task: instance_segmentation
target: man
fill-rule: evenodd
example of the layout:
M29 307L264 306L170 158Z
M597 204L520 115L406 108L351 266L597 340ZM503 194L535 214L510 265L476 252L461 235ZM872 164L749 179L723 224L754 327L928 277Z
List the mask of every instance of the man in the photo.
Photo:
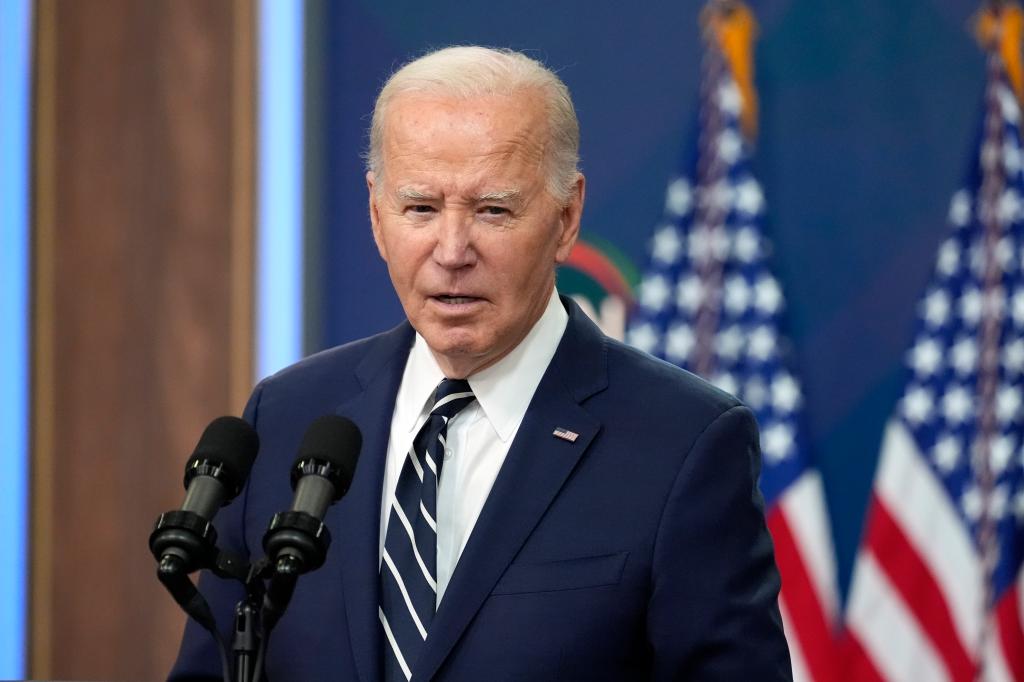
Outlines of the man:
M759 468L758 436L750 411L694 376L605 338L573 303L555 294L555 266L566 259L578 235L586 183L577 169L578 127L567 88L551 71L519 53L464 46L438 51L404 66L385 85L374 108L367 180L373 235L409 321L392 331L318 354L260 383L245 413L260 433L261 451L245 493L220 516L221 544L256 555L269 517L289 505L288 469L305 426L322 413L345 414L359 425L365 442L350 492L326 516L334 543L324 567L302 578L288 612L275 630L266 661L271 680L629 680L638 679L789 680L789 660L776 603L779 582L756 482ZM195 627L188 629L173 677L216 676L220 668L209 637ZM225 627L239 593L232 586L207 578L201 585Z

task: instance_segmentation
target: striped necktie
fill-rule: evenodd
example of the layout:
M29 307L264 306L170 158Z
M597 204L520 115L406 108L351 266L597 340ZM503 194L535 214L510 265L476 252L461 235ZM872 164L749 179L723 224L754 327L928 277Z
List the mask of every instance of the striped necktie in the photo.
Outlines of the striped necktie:
M438 482L444 457L448 421L476 399L467 381L444 379L436 389L434 405L428 418L417 434L402 468L391 506L380 570L381 598L379 608L379 618L385 634L385 679L390 682L409 679L436 610L437 593L436 548L436 507Z

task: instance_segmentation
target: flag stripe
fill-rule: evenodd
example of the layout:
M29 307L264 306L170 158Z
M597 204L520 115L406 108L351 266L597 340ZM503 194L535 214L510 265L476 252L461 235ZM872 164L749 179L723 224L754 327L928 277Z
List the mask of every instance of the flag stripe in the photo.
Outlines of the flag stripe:
M1019 584L1013 587L1004 594L997 605L995 611L995 618L998 628L999 640L1006 666L1011 670L1013 679L1024 680L1024 631L1022 633L1020 605L1018 597Z
M799 548L820 605L830 623L834 622L838 614L835 555L830 541L831 534L828 525L828 514L824 503L825 493L820 475L816 469L808 468L783 494L779 503L785 511L787 521L794 538L794 545Z
M978 679L983 682L1014 682L1015 678L1011 674L998 636L991 636L986 639L984 646L983 662ZM993 615L991 626L994 632L998 626Z
M878 670L871 658L861 644L855 634L848 632L842 642L843 654L842 662L846 680L850 682L886 682Z
M792 676L793 682L815 682L809 671L801 645L800 639L787 631L786 636L790 656ZM793 622L792 616L789 612L784 593L779 595L779 606L784 626L784 628L790 628L788 624Z
M883 679L895 681L924 680L931 682L942 682L950 679L942 660L899 593L891 584L869 549L859 554L855 567L857 578L846 616L852 633L860 643L864 653ZM855 670L861 670L864 666L855 666ZM861 682L856 678L850 678L856 682Z
M890 420L883 441L881 459L875 483L875 493L922 560L929 568L945 598L960 640L964 642L974 642L981 628L984 610L983 575L975 554L973 543L959 517L948 502L948 496L925 461L916 444L898 418Z
M974 679L975 665L958 636L943 592L937 583L930 568L926 565L889 514L887 505L875 498L865 544L879 561L893 587L898 590L920 625L944 660L952 679L959 682Z
M774 542L776 559L782 578L782 594L793 620L785 624L789 632L788 639L792 640L794 634L799 643L813 680L826 681L837 679L833 664L834 660L832 629L826 618L792 533L786 515L779 505L768 513L767 522Z

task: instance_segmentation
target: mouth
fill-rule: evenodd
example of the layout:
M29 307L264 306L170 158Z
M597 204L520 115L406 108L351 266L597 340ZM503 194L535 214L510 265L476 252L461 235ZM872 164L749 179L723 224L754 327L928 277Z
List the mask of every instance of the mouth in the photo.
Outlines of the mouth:
M440 294L433 297L436 300L449 305L463 305L482 300L478 297L459 295Z

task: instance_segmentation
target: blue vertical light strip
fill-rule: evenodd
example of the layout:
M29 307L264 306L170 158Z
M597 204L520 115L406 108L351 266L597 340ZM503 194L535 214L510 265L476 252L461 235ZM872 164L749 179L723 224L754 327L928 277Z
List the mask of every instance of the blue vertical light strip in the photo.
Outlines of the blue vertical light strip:
M23 679L25 666L27 529L29 358L28 336L29 260L29 149L31 0L4 0L0 5L0 331L0 473L0 538L4 547L0 564L0 679Z
M259 57L258 72L258 197L256 315L256 378L265 376L297 360L302 354L303 162L303 3L289 0L261 0L258 24Z

